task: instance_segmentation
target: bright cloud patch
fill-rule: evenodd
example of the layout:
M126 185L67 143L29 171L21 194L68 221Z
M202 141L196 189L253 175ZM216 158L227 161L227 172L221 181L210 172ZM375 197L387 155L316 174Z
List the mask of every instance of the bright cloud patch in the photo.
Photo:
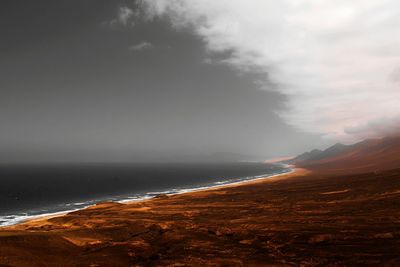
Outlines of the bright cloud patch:
M141 51L153 48L154 46L150 43L146 41L144 41L137 44L133 45L132 46L128 48L133 51Z
M232 56L225 62L243 70L256 67L268 73L268 79L277 84L280 91L288 96L288 110L280 114L288 123L302 130L319 133L338 139L351 140L370 135L376 135L376 131L369 128L388 121L387 127L391 127L400 113L400 2L393 0L328 0L324 1L302 0L168 0L144 0L147 16L169 16L175 28L190 27L204 40L210 52L233 51Z
M118 25L127 26L134 26L135 23L134 20L138 15L139 17L139 13L137 10L135 11L132 9L126 6L121 6L118 10L116 17L111 20L106 22L106 24L108 24L112 26Z

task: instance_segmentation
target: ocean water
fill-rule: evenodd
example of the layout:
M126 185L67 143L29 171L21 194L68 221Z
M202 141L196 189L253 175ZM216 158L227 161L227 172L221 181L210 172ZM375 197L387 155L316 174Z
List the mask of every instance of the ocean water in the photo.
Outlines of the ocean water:
M107 164L33 165L0 165L0 226L11 225L32 217L80 209L93 204L104 201L117 201L121 202L151 198L160 194L173 194L191 191L226 184L239 182L282 173L291 170L281 165L258 163L216 163L212 164Z

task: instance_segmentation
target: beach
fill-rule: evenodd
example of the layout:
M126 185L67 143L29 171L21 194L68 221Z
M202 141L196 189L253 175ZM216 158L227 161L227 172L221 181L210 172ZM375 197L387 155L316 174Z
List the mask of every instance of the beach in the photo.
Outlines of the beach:
M139 198L129 198L116 201L106 201L91 205L87 205L86 207L70 210L31 216L27 219L22 218L8 225L0 226L0 230L3 228L15 226L17 228L26 224L31 225L34 223L42 224L43 222L55 217L62 216L73 212L90 208L97 208L105 203L109 204L113 203L128 204L138 203L153 200L151 199L156 199L174 196L174 195L187 194L198 192L207 192L220 189L260 183L267 179L270 181L284 179L293 175L303 175L310 172L305 169L297 168L293 166L287 165L286 170L281 173L268 175L262 175L254 177L247 177L240 179L236 179L233 181L228 180L217 182L208 186L187 188L178 190L169 190L151 194L154 196L146 195Z
M297 169L291 173L245 183L176 195L161 195L149 200L127 203L106 202L64 215L39 219L0 229L0 263L6 266L194 266L281 266L372 265L380 263L394 264L399 261L399 213L397 204L400 199L400 169L377 174L372 173L343 176L334 176L327 174L314 174L308 170Z
M236 162L234 163L199 163L167 164L156 163L152 164L137 164L131 163L107 164L103 163L91 164L80 164L4 165L0 165L0 175L2 184L0 191L0 227L12 225L29 219L79 210L96 204L100 202L121 202L138 201L152 198L158 195L165 194L169 195L196 191L229 184L234 184L263 177L283 173L291 170L280 164L271 164L260 162Z
M115 0L21 1L1 0L0 88L0 267L238 267L268 266L307 267L400 266L400 80L399 49L400 1L310 1L236 0L228 1L184 0Z

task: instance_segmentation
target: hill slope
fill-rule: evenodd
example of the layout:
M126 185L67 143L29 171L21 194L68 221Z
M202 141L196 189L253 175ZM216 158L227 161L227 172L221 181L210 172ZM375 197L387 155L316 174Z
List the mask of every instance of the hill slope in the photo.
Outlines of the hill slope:
M357 173L386 170L400 167L400 136L396 136L394 137L387 137L380 139L368 139L352 145L337 144L319 153L314 153L312 157L304 159L296 157L293 162L296 166L310 168L317 171L322 170L334 173Z

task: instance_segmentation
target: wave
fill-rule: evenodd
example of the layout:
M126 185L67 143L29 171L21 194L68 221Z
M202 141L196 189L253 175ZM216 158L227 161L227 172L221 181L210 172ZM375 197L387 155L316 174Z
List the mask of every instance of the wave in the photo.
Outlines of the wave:
M97 203L107 201L112 201L120 203L126 203L147 200L162 195L174 195L205 190L213 188L216 188L228 185L235 185L251 181L262 179L271 178L276 176L293 172L295 170L287 168L271 174L260 175L254 176L250 176L239 178L223 180L204 185L182 188L174 188L162 191L155 191L142 194L137 194L129 196L118 196L93 200L82 202L67 203L56 207L53 211L46 209L38 210L36 211L7 215L0 216L0 227L11 226L28 220L37 219L42 217L62 215L68 213L80 210L96 204Z

